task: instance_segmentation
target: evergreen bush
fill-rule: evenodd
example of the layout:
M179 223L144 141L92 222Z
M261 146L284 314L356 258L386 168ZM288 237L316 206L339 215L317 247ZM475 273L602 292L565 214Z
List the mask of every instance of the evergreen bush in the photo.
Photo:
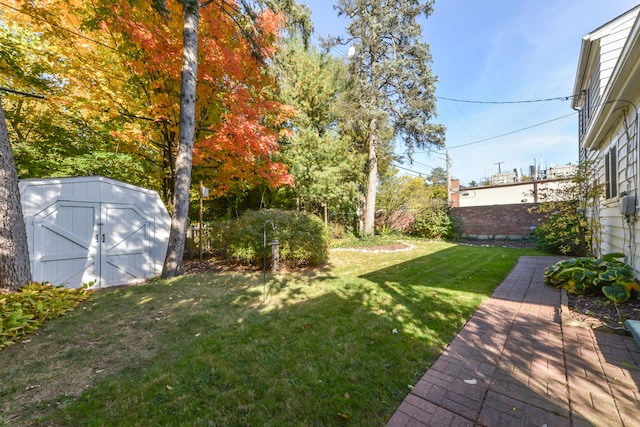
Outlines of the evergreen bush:
M449 203L445 200L433 199L418 212L415 216L414 230L413 234L424 238L435 239L455 239L459 233L459 223L451 214L451 209Z
M323 264L328 258L329 238L330 234L321 219L312 214L271 209L247 212L231 225L226 234L226 252L229 257L242 263L254 265L261 265L265 252L265 230L267 258L271 256L271 247L270 242L276 238L279 242L280 263L290 267L315 266Z

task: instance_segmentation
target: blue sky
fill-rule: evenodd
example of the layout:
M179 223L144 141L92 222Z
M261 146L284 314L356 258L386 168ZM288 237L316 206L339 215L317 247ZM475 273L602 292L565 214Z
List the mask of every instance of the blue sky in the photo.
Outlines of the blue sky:
M435 0L434 12L423 24L424 41L430 44L433 59L432 68L439 81L436 86L436 96L441 97L477 101L518 101L565 97L572 95L582 37L638 4L637 0L632 1L618 0ZM512 104L479 104L455 102L439 98L437 122L447 126L446 143L451 160L451 174L465 185L472 181L480 182L483 178L500 170L506 172L520 167L526 175L535 159L547 166L577 163L577 118L570 106L570 100ZM322 36L343 34L348 21L337 17L331 0L299 0L311 7L316 36L312 39L315 43ZM438 153L415 154L413 166L406 162L402 167L426 176L434 167L445 167L443 151ZM335 55L346 55L347 48L338 47L331 52ZM395 152L404 153L403 147L399 143Z

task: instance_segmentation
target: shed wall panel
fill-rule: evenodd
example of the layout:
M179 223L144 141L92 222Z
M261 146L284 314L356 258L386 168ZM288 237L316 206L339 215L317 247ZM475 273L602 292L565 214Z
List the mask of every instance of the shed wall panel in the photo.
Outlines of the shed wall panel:
M74 178L24 180L19 183L21 193L34 280L45 281L76 287L95 280L95 287L113 286L141 281L161 274L169 236L170 218L157 192L102 177L78 177Z

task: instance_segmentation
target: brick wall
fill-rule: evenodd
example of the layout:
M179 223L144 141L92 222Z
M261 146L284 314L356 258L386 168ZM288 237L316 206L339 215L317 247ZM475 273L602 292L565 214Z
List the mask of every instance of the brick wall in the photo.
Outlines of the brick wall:
M537 204L533 203L523 203L521 204L464 207L453 207L452 212L461 220L462 230L462 237L485 238L509 238L514 239L527 237L531 235L531 227L537 226L540 215L529 213L529 209Z

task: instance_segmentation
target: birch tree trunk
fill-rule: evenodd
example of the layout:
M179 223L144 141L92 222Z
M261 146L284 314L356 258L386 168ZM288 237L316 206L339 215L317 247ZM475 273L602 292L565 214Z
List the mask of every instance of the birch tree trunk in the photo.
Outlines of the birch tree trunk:
M31 281L31 277L29 257L25 224L23 216L16 169L8 134L4 112L0 102L0 289L14 290Z
M189 200L195 129L196 101L196 89L198 58L198 41L199 1L190 0L183 3L184 13L183 46L183 63L181 83L179 141L178 154L176 160L176 170L174 190L174 200L170 233L167 254L163 268L162 277L167 278L182 274L182 265L188 221Z

